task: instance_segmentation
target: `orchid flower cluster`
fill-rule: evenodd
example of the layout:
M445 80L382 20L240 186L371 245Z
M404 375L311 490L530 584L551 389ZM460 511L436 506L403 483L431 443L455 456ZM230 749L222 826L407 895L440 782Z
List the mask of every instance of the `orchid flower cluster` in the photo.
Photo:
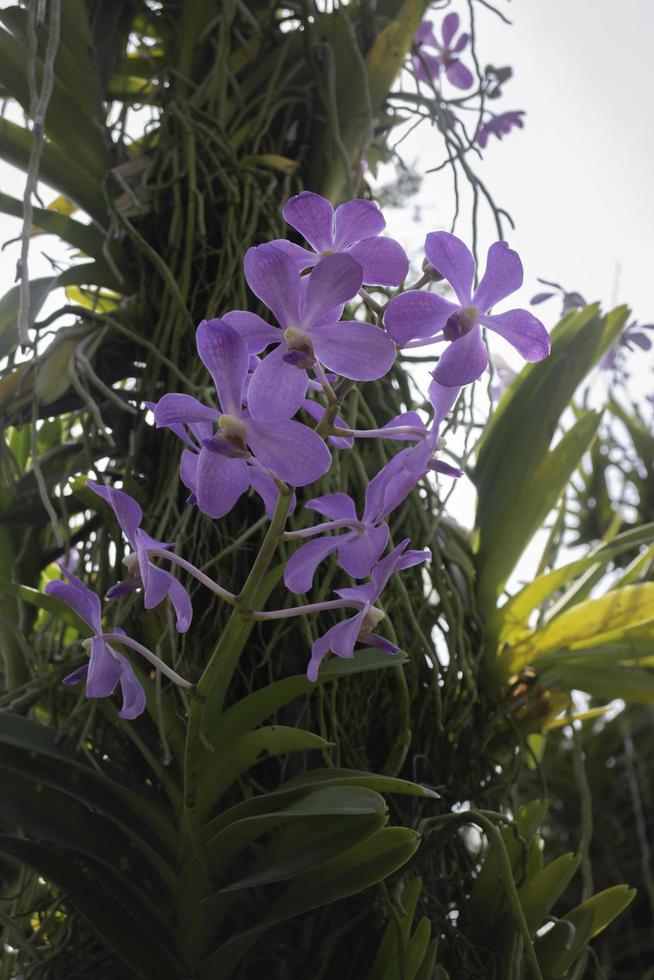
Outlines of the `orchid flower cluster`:
M307 675L314 682L327 654L352 659L357 642L394 654L399 649L377 631L385 616L378 600L393 574L430 559L429 549L411 550L406 538L384 555L389 543L388 517L431 470L456 478L461 471L439 459L439 429L463 387L479 378L489 364L481 328L500 334L528 361L538 361L550 352L546 328L526 309L495 313L494 306L520 287L523 275L519 256L502 241L490 246L485 273L475 289L476 262L463 241L445 231L427 234L425 252L432 274L405 288L410 262L397 241L383 235L385 220L379 208L370 200L351 200L334 209L324 197L305 191L287 201L282 214L307 245L280 239L248 249L244 262L245 277L253 294L271 312L268 319L240 309L200 323L196 335L197 352L213 382L215 397L207 404L186 393L168 393L150 407L157 427L170 429L181 441L180 479L188 491L188 503L215 520L227 515L249 488L261 497L267 518L281 521L278 539L300 544L285 566L284 583L293 595L308 593L323 561L334 553L344 573L361 583L336 590L337 599L267 611L242 608L240 599L142 528L143 514L138 504L124 491L89 480L86 485L112 508L132 551L124 561L130 576L109 591L108 600L140 588L147 610L168 599L175 611L178 632L189 630L193 609L187 589L161 562L174 564L249 618L263 621L344 609L355 611L322 634L312 646ZM63 563L63 579L50 582L45 590L66 602L90 626L89 663L64 679L68 685L85 680L87 697L107 697L120 683L124 697L120 717L135 718L145 707L145 694L128 659L113 648L120 644L143 656L182 689L192 686L150 651L118 629L102 632L100 599ZM379 429L353 430L338 415L343 399L355 383L384 378L394 365L399 349L440 345L428 394L434 414L427 425L415 411L404 412ZM343 490L309 498L304 511L322 520L301 530L283 530L296 490L314 483L330 469L333 452L349 451L357 438L408 442L369 482L361 506ZM358 298L376 313L377 323L351 318L345 305ZM437 278L449 281L453 299L420 288ZM383 306L370 296L368 288L396 291Z
M475 80L471 70L459 57L469 45L470 35L466 32L459 33L460 19L458 13L450 12L443 19L438 37L433 24L428 18L422 21L413 39L412 63L416 78L421 82L434 86L440 83L443 76L453 87L464 91L472 88ZM512 110L497 114L485 108L478 126L475 141L482 149L486 147L489 138L492 134L500 140L514 128L523 128L524 110ZM512 69L508 67L499 69L487 66L482 88L487 99L496 99L500 95L501 85L512 76Z

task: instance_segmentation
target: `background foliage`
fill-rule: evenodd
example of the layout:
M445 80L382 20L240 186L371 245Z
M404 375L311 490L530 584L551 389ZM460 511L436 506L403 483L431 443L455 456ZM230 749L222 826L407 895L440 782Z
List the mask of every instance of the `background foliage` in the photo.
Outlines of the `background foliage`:
M230 686L213 692L201 769L203 840L211 873L201 873L180 819L186 706L160 679L143 675L149 708L136 723L122 723L112 703L85 700L58 682L81 659L81 623L40 590L60 553L76 545L85 576L101 594L121 576L122 547L116 525L83 484L88 475L108 474L144 505L152 534L181 543L197 565L239 590L265 533L257 500L247 499L218 524L186 506L177 479L177 449L171 437L152 429L140 407L170 389L199 393L206 381L195 360L194 327L204 317L253 306L241 274L245 248L284 233L280 205L304 186L337 200L368 194L361 162L392 157L391 134L410 112L427 116L439 131L452 162L484 197L463 137L437 90L409 98L397 76L427 4L384 0L319 9L310 3L52 0L40 25L37 4L0 10L0 85L10 111L0 120L0 155L32 175L40 151L39 175L55 197L32 210L31 234L52 233L71 246L71 262L29 286L29 324L36 349L28 359L19 350L20 283L0 301L2 453L0 627L3 673L0 766L6 788L0 804L0 923L5 944L2 977L259 976L424 980L465 977L644 977L650 967L652 900L647 765L650 755L653 504L649 474L654 450L647 423L626 400L585 394L587 379L624 330L628 311L572 310L556 328L551 359L523 370L502 398L479 442L480 398L461 400L451 427L466 430L465 462L478 494L476 527L464 530L447 517L446 487L428 483L393 515L391 533L433 550L428 580L415 568L390 589L385 604L405 657L392 660L365 650L351 664L329 663L314 689L303 677L314 626L304 620L247 626ZM168 614L126 599L113 614L128 630L195 681L225 623L225 611L197 591L193 630L180 639ZM423 405L422 392L399 371L348 398L344 416L355 428L382 425L398 412ZM386 456L382 444L364 444L357 454L343 454L312 495L343 487L357 497ZM507 602L504 588L532 536L545 521L552 530L536 577ZM618 696L637 703L613 717L589 713L572 728L570 690L580 688L600 704ZM19 123L16 104L34 120L40 91L52 81L44 130ZM265 578L259 600L283 605L279 564ZM634 897L623 881L640 889L618 927L586 946ZM574 537L581 556L564 565L556 555ZM24 203L2 192L0 209L20 216ZM337 584L333 568L320 582L319 600ZM62 298L53 313L40 312L48 296ZM555 928L535 937L552 913Z

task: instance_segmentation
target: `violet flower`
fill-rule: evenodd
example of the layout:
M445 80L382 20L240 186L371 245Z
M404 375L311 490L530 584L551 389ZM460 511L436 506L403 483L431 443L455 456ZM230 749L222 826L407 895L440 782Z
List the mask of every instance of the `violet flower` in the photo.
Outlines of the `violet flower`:
M395 346L385 332L372 324L358 321L339 321L344 304L358 292L362 282L361 265L348 255L338 254L328 256L320 262L309 276L299 277L296 262L275 245L267 244L248 249L245 259L245 276L252 291L274 314L280 326L270 326L255 315L240 311L229 315L229 323L246 339L251 353L258 353L271 344L277 345L256 368L248 388L248 404L253 415L272 419L287 418L295 413L304 401L308 384L307 368L320 373L323 365L336 374L355 380L374 380L386 375L395 358Z
M140 527L143 515L139 504L126 492L88 480L85 485L110 505L122 530L133 550L124 562L131 574L129 578L110 588L105 598L113 599L139 588L143 588L145 609L152 609L168 596L176 612L176 625L178 632L187 632L192 618L192 605L188 592L170 572L157 566L150 561L149 552L153 549L170 550L174 543L165 543L153 538Z
M387 223L377 205L371 200L355 199L342 204L334 210L328 199L309 191L303 191L287 201L283 210L284 220L302 235L311 248L307 249L285 240L275 240L269 243L282 250L294 260L298 271L314 266L324 257L334 254L347 254L361 265L364 285L398 286L405 280L409 269L408 259L401 245L393 239L380 236Z
M85 696L91 698L109 697L120 683L123 701L118 717L132 720L143 712L146 702L145 693L128 660L109 645L103 637L100 619L101 605L99 597L82 583L61 561L59 566L67 581L57 580L50 581L45 587L45 593L61 599L83 619L95 634L89 642L89 663L76 670L64 678L63 684L74 685L86 679ZM116 634L124 635L122 631L116 630Z
M408 537L372 568L372 582L336 591L337 596L360 606L359 611L353 616L335 625L314 642L306 675L311 682L316 680L321 662L330 651L341 658L349 659L353 657L355 644L359 642L385 651L391 654L398 652L398 647L374 633L375 628L385 617L383 611L374 605L391 577L396 572L415 565L431 558L430 549L405 551L409 541Z
M323 440L304 424L289 419L291 412L282 415L270 410L271 406L248 399L250 412L243 409L243 394L250 358L247 342L230 326L220 319L202 322L195 333L198 352L214 382L220 409L208 407L189 395L178 393L165 394L154 408L155 421L158 427L170 427L179 434L179 426L193 426L201 447L198 453L187 450L183 453L180 474L183 482L191 491L200 509L211 517L218 518L229 512L243 493L252 485L261 493L261 482L253 469L254 463L292 486L302 486L313 482L329 469L331 456Z
M290 591L300 594L310 591L317 566L336 550L340 566L354 578L366 577L380 557L388 541L389 529L384 519L395 510L430 470L457 477L462 475L460 470L437 459L436 454L441 445L438 428L458 397L459 389L441 387L433 380L428 391L435 412L431 426L427 427L415 412L406 412L396 417L379 430L378 436L392 440L418 439L418 445L401 450L375 476L366 487L363 517L358 518L355 503L349 495L341 492L329 494L311 500L304 506L328 518L327 522L305 529L286 533L285 538L291 540L310 537L315 539L303 545L291 556L284 570L284 581ZM343 534L333 535L329 532L342 530ZM400 429L398 434L393 434L393 429Z
M514 127L520 128L524 128L524 123L522 118L526 113L521 110L519 111L508 111L501 114L493 115L482 124L479 129L476 136L475 141L481 148L485 148L490 134L494 135L501 140L503 135L507 135Z
M452 44L454 37L459 30L460 20L456 13L452 12L444 17L441 27L442 42L436 39L431 21L423 20L414 38L415 53L411 59L417 76L423 81L434 81L443 71L451 84L460 89L468 89L474 84L474 77L468 68L456 57L467 45L469 38L468 33L462 33L456 43ZM436 54L430 54L425 49L433 49Z
M420 346L443 340L451 342L441 356L433 376L440 385L458 387L478 379L487 367L488 355L480 333L482 326L502 336L528 361L539 361L550 353L550 340L544 325L525 309L515 309L499 314L489 314L492 307L521 287L523 279L523 268L518 255L503 241L496 242L489 248L486 270L473 295L475 260L466 245L454 235L444 232L427 234L425 249L428 260L452 285L458 302L454 303L435 293L407 291L391 300L384 316L387 331L399 345Z

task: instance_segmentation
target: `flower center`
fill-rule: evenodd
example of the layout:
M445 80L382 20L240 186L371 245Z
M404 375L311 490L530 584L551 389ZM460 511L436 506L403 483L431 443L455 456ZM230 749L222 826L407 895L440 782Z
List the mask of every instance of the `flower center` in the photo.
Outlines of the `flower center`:
M450 316L445 325L443 332L444 339L451 341L459 339L469 333L477 323L478 311L475 307L471 306L466 308L462 308Z
M137 554L134 552L127 555L123 558L123 563L131 577L140 578L138 558Z
M371 606L364 618L362 623L360 632L372 632L385 617L385 613L377 607Z
M246 443L246 428L244 420L233 414L222 414L218 420L218 426L216 435L202 441L202 445L210 451L233 458L242 458L249 455Z
M315 363L315 357L313 347L309 336L296 328L290 327L285 330L283 335L287 350L287 354L283 355L283 360L287 363L304 370L312 368Z

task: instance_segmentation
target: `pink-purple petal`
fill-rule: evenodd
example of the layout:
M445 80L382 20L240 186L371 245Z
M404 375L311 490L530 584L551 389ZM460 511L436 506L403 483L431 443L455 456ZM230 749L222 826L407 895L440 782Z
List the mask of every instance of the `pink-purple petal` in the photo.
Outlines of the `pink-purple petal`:
M488 364L488 356L486 348L482 340L478 323L469 333L454 341L445 349L433 374L434 379L440 384L447 387L460 387L476 380L482 375Z
M44 592L49 595L53 595L71 607L88 625L96 633L100 632L101 603L99 597L90 589L83 584L79 578L71 573L64 573L69 580L54 579L46 584Z
M489 329L506 339L527 361L534 362L542 360L549 355L551 346L550 338L544 325L528 311L520 309L514 309L501 314L485 316L481 318L481 322Z
M467 246L458 237L447 232L442 231L430 233L426 236L425 247L425 253L430 263L452 286L461 306L470 306L475 270L475 260Z
M324 197L309 191L303 191L287 201L282 212L285 221L302 235L307 242L319 253L331 247L333 240L333 224L334 214L332 206Z
M307 372L287 363L283 360L286 350L285 345L281 344L261 361L252 375L248 389L247 399L249 410L254 418L269 419L288 419L295 415L305 398L308 381Z
M372 201L360 199L354 199L341 204L335 211L335 221L334 248L339 249L346 248L362 240L379 235L385 228L386 222L378 206Z
M293 486L301 486L312 483L326 472L331 462L331 455L323 440L312 430L297 421L287 420L263 421L252 419L246 421L246 438L258 461L273 472L277 477Z
M195 422L199 423L206 422L211 423L217 421L221 414L215 409L204 405L192 396L181 393L170 393L163 396L153 409L154 416L157 427L167 427L171 428L182 423L190 424Z
M326 517L331 520L350 520L354 522L358 519L354 502L349 495L343 492L335 492L317 497L310 500L305 504L306 509L316 512Z
M178 632L183 633L187 631L190 626L193 612L191 600L185 587L171 574L170 579L168 593L170 601L175 611L176 617L176 627Z
M389 534L388 524L383 524L377 527L368 527L362 532L346 536L341 539L338 554L339 562L344 570L354 578L362 578L369 575L374 564L378 561L386 546Z
M429 338L444 328L449 317L461 308L438 294L415 291L407 291L391 300L384 315L384 322L387 333L401 346L412 340Z
M271 310L281 327L297 326L299 322L300 278L296 261L272 244L264 244L247 250L244 261L245 278L252 292Z
M431 404L434 409L434 419L432 424L438 427L456 402L460 391L457 387L447 387L441 384L433 377L428 389L428 397Z
M307 328L320 321L321 315L336 306L340 306L353 298L361 287L363 279L361 265L349 255L340 253L327 256L319 261L306 281L301 312L301 323Z
M311 332L311 338L316 356L328 369L344 377L355 380L374 380L385 376L393 364L396 354L395 344L385 332L372 324L358 321L342 321L338 323L316 325Z
M85 696L92 698L102 698L111 695L119 682L122 671L122 666L118 658L104 640L98 637L93 637L90 646L90 656L88 668Z
M498 241L491 245L488 251L486 269L472 300L472 305L476 307L481 314L485 314L504 298L510 295L521 287L523 280L523 267L517 252L511 249L505 241Z
M133 548L135 537L143 516L139 504L129 495L123 491L112 487L100 484L92 480L86 480L86 486L104 500L112 508L120 526Z
M474 77L471 71L458 59L454 59L446 68L446 76L449 82L454 86L463 90L470 88L474 83Z
M199 454L196 473L196 486L194 491L198 506L204 513L213 518L220 518L229 512L249 486L248 469L244 459L232 458L203 449Z
M460 21L458 14L453 11L445 16L442 23L441 31L444 47L449 49L450 43L459 29Z
M348 249L348 254L359 262L363 270L363 283L367 285L390 286L399 286L407 276L409 268L408 258L401 245L393 239L384 237L363 239Z
M250 354L246 340L224 321L216 319L201 322L196 333L196 342L199 355L214 381L219 403L224 413L238 414L242 408L244 382L249 370Z
M271 344L280 342L281 334L280 328L266 323L259 315L246 311L237 310L225 314L221 319L246 340L250 354L258 354Z
M293 553L287 563L284 570L284 583L289 590L296 594L302 594L307 592L311 589L317 567L323 560L336 550L339 545L339 536L325 536L313 539L304 544Z

